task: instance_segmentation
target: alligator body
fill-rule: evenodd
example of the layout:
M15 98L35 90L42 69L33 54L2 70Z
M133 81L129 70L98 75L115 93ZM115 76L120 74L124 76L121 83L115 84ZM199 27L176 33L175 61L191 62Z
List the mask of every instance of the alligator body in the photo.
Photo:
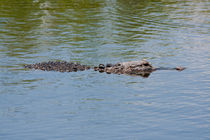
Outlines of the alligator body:
M160 70L176 70L181 71L185 69L186 68L181 67L169 68L157 68L152 66L149 62L145 60L140 60L142 61L135 61L123 62L115 64L109 64L103 65L105 64L98 64L100 65L93 68L96 71L102 72L106 72L108 74L112 74L110 73L117 74L137 75L144 77L148 77L153 71ZM46 71L57 71L64 72L81 71L89 69L91 69L91 67L89 66L76 63L69 62L63 61L62 62L58 61L52 62L54 61L48 61L50 62L45 62L33 64L25 65L25 68L34 69L38 69Z
M84 65L77 63L63 61L59 62L61 61L48 61L50 62L45 62L33 64L26 65L23 67L31 69L37 69L45 71L57 71L62 72L83 71L91 68L89 67L91 66Z

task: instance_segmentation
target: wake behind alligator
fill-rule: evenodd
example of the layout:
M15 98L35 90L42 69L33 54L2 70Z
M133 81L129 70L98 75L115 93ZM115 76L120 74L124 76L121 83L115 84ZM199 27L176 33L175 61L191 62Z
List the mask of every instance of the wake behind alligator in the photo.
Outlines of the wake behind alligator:
M100 64L97 66L93 67L86 65L84 65L77 63L62 61L53 61L38 63L25 65L24 67L30 69L36 69L46 71L51 71L68 72L85 71L83 70L93 69L102 73L102 72L106 72L108 74L112 74L110 73L117 74L122 74L138 76L147 77L154 71L159 70L174 70L181 71L185 69L184 67L167 68L157 67L157 68L152 66L148 61L144 60L140 60L141 61L118 62L120 63L112 64Z

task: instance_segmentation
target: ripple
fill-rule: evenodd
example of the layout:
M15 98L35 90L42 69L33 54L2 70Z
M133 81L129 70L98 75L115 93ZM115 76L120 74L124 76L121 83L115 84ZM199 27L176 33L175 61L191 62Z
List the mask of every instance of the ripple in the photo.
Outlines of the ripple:
M0 2L0 87L0 120L1 126L0 139L56 139L102 139L136 139L140 138L145 139L189 139L193 140L209 138L209 103L210 99L209 92L209 74L210 69L209 56L209 1L147 1L125 0L109 1L101 0L97 1L93 0L86 1L82 0L77 1L73 0L49 1L36 0L30 1L24 0L20 2L9 0L5 0ZM148 78L100 73L89 71L70 73L48 72L32 70L28 71L21 67L25 64L39 63L44 61L57 60L73 61L93 66L102 63L113 63L147 58L154 66L173 67L181 65L188 68L183 72L170 71L156 71Z

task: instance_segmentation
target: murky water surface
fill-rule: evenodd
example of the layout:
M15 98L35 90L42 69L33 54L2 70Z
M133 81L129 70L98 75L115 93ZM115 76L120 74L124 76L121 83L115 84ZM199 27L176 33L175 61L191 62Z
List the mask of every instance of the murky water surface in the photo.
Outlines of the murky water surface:
M23 0L19 1L11 0L0 0L0 131L0 140L70 140L97 140L101 139L112 140L205 140L210 140L210 19L210 2L206 0L176 0L156 0L141 1L135 0ZM52 60L62 60L78 62L92 66L102 63L113 63L141 59L146 59L156 66L163 66L168 67L183 66L188 68L182 72L172 71L156 71L146 78L131 76L100 73L91 70L80 72L65 73L34 70L27 70L23 68L23 64L29 64Z

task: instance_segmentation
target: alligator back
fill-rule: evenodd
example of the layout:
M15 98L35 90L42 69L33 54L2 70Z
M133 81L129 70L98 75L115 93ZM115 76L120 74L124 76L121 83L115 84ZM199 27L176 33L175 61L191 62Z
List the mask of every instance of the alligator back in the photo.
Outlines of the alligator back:
M52 71L67 72L78 71L82 71L88 69L90 69L90 66L84 65L77 63L62 61L48 61L50 62L46 62L31 64L23 66L26 68L33 69L37 69L45 71Z

